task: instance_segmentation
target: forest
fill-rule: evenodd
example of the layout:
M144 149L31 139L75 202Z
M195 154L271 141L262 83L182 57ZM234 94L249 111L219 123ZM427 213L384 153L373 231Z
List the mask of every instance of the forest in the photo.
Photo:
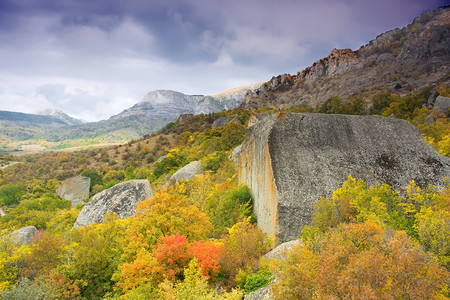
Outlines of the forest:
M248 187L238 182L236 167L229 156L235 147L241 144L246 135L246 124L251 114L257 112L277 113L279 109L267 108L248 111L238 107L229 111L195 116L186 123L170 123L157 132L122 145L74 152L52 152L20 157L2 156L2 164L18 162L0 170L0 206L5 212L0 221L0 299L238 299L278 278L272 286L272 298L277 299L449 299L450 239L450 181L422 189L411 180L408 189L396 191L387 185L368 186L365 182L351 177L331 195L317 199L312 224L304 227L299 237L302 241L281 260L270 260L262 257L276 245L276 241L267 237L256 225L256 219L252 212L252 194ZM381 93L368 100L356 96L345 102L337 96L329 98L321 107L312 108L305 105L288 108L281 111L341 114L373 114L404 119L416 126L428 143L444 156L450 157L450 126L448 113L425 107L430 88L404 95ZM121 220L113 213L108 214L102 223L83 228L71 229L83 205L72 208L70 201L60 199L55 190L63 180L74 176L85 176L91 179L91 196L120 182L133 179L149 179L155 196L139 203L135 216ZM196 160L201 161L202 173L189 180L182 180L171 185L165 184L172 174L185 165ZM30 224L39 229L30 245L14 243L8 233ZM212 129L213 120L226 116L238 116L240 121ZM440 96L450 97L450 86L442 86L437 89Z

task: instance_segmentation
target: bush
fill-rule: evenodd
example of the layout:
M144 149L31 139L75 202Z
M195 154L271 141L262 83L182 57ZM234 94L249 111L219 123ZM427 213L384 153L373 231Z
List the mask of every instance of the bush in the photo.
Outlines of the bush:
M11 205L18 204L23 194L23 190L17 185L13 183L7 183L9 184L3 185L0 189L0 205Z

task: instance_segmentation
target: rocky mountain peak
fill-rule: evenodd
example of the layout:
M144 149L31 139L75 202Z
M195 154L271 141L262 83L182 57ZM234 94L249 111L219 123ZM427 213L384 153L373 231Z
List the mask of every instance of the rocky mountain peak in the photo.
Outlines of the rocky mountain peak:
M176 120L180 115L187 114L203 114L211 113L227 109L231 109L241 104L248 89L254 88L255 85L249 85L229 90L224 92L212 95L189 95L171 90L159 90L151 91L144 96L142 100L130 108L123 111L117 115L110 118L113 120L136 115L140 115L155 119ZM258 82L257 86L261 85Z

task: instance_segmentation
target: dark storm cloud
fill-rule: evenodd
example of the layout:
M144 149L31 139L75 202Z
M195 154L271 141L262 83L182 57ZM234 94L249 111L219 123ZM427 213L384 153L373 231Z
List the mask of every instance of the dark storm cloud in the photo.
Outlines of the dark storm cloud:
M51 106L90 120L107 117L131 105L151 89L172 89L191 94L214 93L237 85L265 80L280 73L295 73L329 53L334 47L356 49L387 30L404 26L421 13L445 5L449 1L429 0L322 0L310 1L288 0L277 1L261 0L151 0L1 0L0 8L0 108L27 111L48 108L39 106Z

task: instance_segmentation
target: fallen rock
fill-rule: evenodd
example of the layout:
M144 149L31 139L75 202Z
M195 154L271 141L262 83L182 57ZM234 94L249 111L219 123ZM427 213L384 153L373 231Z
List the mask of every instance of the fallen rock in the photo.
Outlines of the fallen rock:
M297 245L301 245L301 241L298 239L283 243L278 246L263 256L263 259L268 260L276 259L278 260L282 260L286 259L287 255L292 248ZM255 291L249 293L243 298L246 300L260 300L265 299L269 300L272 299L270 295L272 285L278 281L278 278L275 278L270 284L262 287Z
M238 116L232 116L230 117L221 117L217 119L213 122L212 127L214 129L219 127L228 125L229 123L233 121L241 125L241 123Z
M36 234L37 230L35 226L26 226L12 232L7 235L7 237L9 237L12 242L22 244L26 244L26 245L31 243L33 238Z
M248 129L247 136L242 145L239 160L239 182L247 184L252 191L254 202L253 209L258 221L258 226L278 243L296 239L304 226L310 223L315 203L324 195L329 196L351 176L357 179L364 179L369 186L384 182L396 189L406 188L412 179L421 187L427 187L430 183L442 187L444 178L450 174L450 159L441 155L425 142L417 129L407 121L379 116L355 116L299 113L301 114L275 114L263 118Z
M201 172L201 167L200 169L201 162L199 161L193 161L180 169L170 177L169 182L174 182L181 180L187 180L191 179L197 175Z
M67 179L62 182L61 186L56 189L56 192L62 199L71 201L74 208L76 205L84 200L89 199L90 181L90 177L77 177L79 176Z
M132 216L136 213L135 208L140 201L153 197L153 193L148 180L130 180L116 185L93 196L92 200L87 203L83 208L74 225L74 228L86 226L95 223L102 223L105 213L114 212L122 219Z
M272 285L277 281L274 281L268 285L262 287L254 291L249 293L244 296L244 300L271 300L272 298L270 294L271 293L271 289Z
M434 104L434 108L438 109L443 113L447 115L449 115L450 111L450 98L441 96L438 96L435 101Z
M302 243L300 239L296 239L291 241L285 242L279 245L275 248L263 256L264 259L268 260L275 259L279 259L283 260L286 258L286 254L295 246L303 244Z

